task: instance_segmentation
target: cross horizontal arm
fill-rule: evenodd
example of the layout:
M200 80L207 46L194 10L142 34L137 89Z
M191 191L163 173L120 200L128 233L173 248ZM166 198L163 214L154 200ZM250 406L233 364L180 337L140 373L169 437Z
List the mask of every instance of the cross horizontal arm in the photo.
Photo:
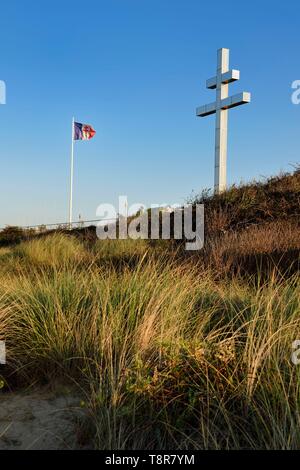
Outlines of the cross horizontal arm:
M200 117L204 117L215 113L217 109L217 105L216 102L214 102L209 104L201 106L196 109L196 115Z
M240 71L238 70L233 69L226 72L221 75L222 84L228 84L240 79ZM211 89L215 89L217 86L217 77L215 76L206 81L206 88Z
M217 110L220 109L226 110L243 104L249 103L251 100L251 94L248 92L243 92L224 99L220 101L220 106L217 105L217 102L210 103L210 104L199 107L196 110L196 115L199 117L204 117L216 113Z
M221 100L221 109L228 109L244 104L249 103L251 100L251 94L248 92L242 92L227 98Z

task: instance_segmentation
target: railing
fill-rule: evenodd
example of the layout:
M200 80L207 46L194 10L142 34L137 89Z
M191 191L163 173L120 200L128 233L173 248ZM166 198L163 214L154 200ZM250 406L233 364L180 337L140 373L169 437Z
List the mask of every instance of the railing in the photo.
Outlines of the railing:
M15 226L19 228L19 229L38 232L43 232L45 231L58 229L65 230L72 228L82 228L86 227L91 224L95 224L101 222L112 222L117 220L117 218L101 218L103 219L81 220L75 221L70 224L69 222L61 222L46 224L31 225L23 226ZM0 231L1 231L10 226L9 224L5 227L0 227Z

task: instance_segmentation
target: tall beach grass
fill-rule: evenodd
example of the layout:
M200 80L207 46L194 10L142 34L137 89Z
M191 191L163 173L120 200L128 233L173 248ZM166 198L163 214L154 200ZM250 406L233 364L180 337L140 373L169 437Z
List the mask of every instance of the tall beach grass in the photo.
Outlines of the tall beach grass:
M214 273L188 260L179 262L171 253L164 254L159 245L150 249L147 242L135 240L99 242L92 248L65 234L24 242L0 253L0 339L6 339L8 361L4 377L7 387L25 387L64 380L76 384L84 395L84 405L89 411L90 419L86 426L87 437L96 448L107 449L275 449L296 449L300 447L300 368L291 362L292 342L300 337L300 290L297 275L284 280L271 271L267 281L260 281L259 276L247 282L239 277L216 279Z

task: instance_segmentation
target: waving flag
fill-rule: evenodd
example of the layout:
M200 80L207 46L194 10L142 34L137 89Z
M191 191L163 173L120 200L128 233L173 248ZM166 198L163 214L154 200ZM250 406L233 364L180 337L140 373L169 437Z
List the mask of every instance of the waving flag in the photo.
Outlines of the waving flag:
M89 140L95 136L96 132L90 125L76 122L74 122L74 140Z
M93 138L96 132L91 125L87 124L79 123L75 121L73 116L72 123L72 130L71 153L71 159L70 182L70 191L69 214L69 228L72 229L72 223L73 201L73 183L74 153L74 142L77 140L89 140Z

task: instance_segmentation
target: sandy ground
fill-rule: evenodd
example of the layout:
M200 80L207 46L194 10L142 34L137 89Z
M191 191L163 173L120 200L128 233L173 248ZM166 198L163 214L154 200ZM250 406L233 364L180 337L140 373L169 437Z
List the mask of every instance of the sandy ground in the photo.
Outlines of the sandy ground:
M83 413L79 406L80 399L68 394L60 396L39 391L41 392L21 393L0 393L0 450L52 449L73 449L78 448L78 436L79 420Z

